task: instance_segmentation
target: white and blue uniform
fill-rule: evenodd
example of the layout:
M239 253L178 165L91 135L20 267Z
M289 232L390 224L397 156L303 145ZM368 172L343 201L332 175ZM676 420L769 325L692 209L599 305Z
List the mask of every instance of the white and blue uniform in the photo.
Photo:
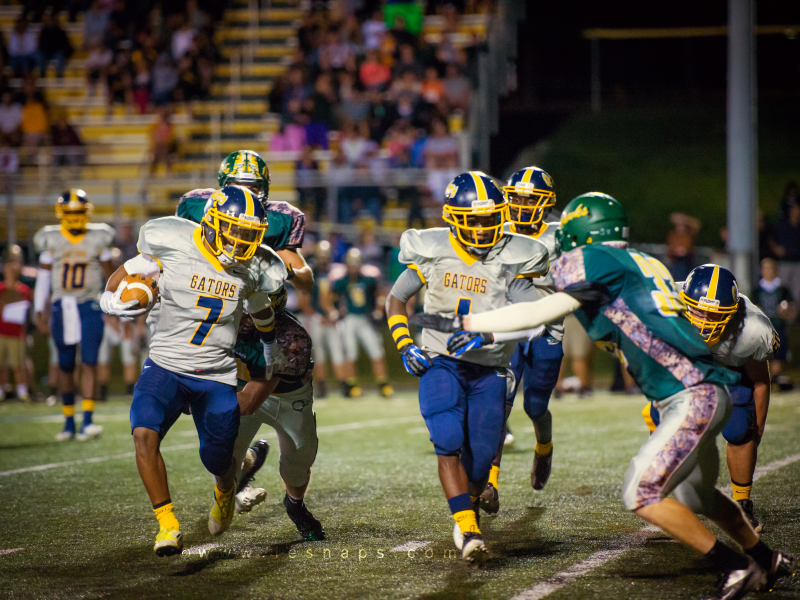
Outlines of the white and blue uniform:
M737 311L727 325L718 343L710 347L710 351L717 362L741 374L741 381L736 385L728 386L732 407L731 415L722 432L723 437L730 445L743 445L752 439L756 423L754 384L747 375L744 368L749 360L761 361L772 359L777 340L775 331L768 317L745 296L740 294L740 301ZM658 411L651 406L649 416L656 427L660 421Z
M564 333L563 319L545 325L545 334L537 338L519 343L511 357L511 368L515 378L515 387L506 400L512 406L520 383L524 379L523 391L525 413L534 421L540 419L547 411L551 394L557 383L561 365L564 354L562 344ZM532 279L515 280L512 284L512 289L533 286L540 298L556 292L552 277L549 272L545 276ZM559 226L557 222L543 223L536 235L529 236L546 246L551 261L556 259L555 244L555 233ZM507 231L515 232L514 224L506 223Z
M96 366L99 349L103 338L104 324L98 301L105 284L100 262L110 260L115 233L110 226L100 223L88 223L83 233L75 236L60 225L45 226L34 235L34 245L42 264L51 264L52 282L52 295L51 332L58 351L59 368L65 372L74 372L77 349L80 344L82 364Z
M156 259L160 271L159 282L160 310L151 326L152 336L150 354L135 388L131 411L131 428L144 427L158 432L162 438L186 406L190 406L200 440L200 458L211 474L222 475L231 465L233 447L239 424L239 408L236 394L237 364L231 353L236 341L238 327L246 299L258 294L260 298L278 292L283 286L287 273L284 264L272 250L261 246L252 259L225 268L203 244L201 225L176 217L167 217L148 222L141 228L138 247L142 255Z
M508 392L507 382L509 358L515 344L499 343L468 350L456 359L446 351L449 334L424 328L420 347L434 356L431 368L421 377L419 391L420 407L437 454L460 456L470 482L486 482L493 459L501 442L505 413L504 400ZM516 280L543 276L548 270L548 252L542 244L525 236L507 234L480 259L462 249L447 227L424 230L408 230L401 236L399 261L410 266L405 279L416 274L419 281L406 292L416 291L427 285L423 311L448 317L491 310L510 304L509 286Z

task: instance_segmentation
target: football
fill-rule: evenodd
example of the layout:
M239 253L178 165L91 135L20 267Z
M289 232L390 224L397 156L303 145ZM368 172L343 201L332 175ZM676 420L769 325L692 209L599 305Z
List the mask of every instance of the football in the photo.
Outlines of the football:
M122 291L120 299L123 302L128 302L132 300L137 300L140 308L147 308L152 306L156 299L158 294L158 288L157 284L153 278L143 276L139 274L135 274L125 276L124 280L127 284L126 288Z

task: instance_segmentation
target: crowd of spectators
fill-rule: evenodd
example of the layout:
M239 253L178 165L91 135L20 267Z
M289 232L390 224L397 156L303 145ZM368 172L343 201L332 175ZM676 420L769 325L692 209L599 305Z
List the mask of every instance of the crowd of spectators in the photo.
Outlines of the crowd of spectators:
M332 150L332 176L341 183L350 180L354 169L424 168L429 170L427 185L399 190L406 206L412 207L409 221L420 217L422 204L441 199L447 183L457 174L460 164L460 146L455 134L467 121L475 67L475 54L482 42L473 36L472 43L464 47L453 43L460 18L453 4L430 7L445 15L441 41L432 45L418 29L412 32L401 14L387 25L386 14L379 9L363 15L352 11L337 21L326 11L307 12L298 33L298 50L285 76L277 79L269 97L270 112L280 114L281 131L272 137L270 150L301 152L297 173L301 203L318 217L325 199L318 190L302 187L318 167L309 149ZM380 222L384 192L376 187L344 187L339 189L338 220L349 223L363 210Z
M213 42L214 23L225 6L213 4L214 18L194 0L186 0L184 6L167 14L153 0L90 0L83 15L82 49L85 53L84 70L89 94L102 94L108 106L123 104L130 113L146 114L170 102L188 102L209 96L214 68L219 59L219 53ZM15 22L7 43L2 43L2 70L7 65L14 77L30 77L38 72L43 78L52 63L58 78L64 77L67 62L76 50L51 6L41 11L27 6ZM76 19L78 2L69 2L69 19ZM31 18L38 20L38 24L30 22Z

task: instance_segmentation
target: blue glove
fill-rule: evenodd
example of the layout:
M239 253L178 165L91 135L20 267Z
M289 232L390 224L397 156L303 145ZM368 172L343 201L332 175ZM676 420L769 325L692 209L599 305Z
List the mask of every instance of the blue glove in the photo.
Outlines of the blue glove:
M410 374L420 377L425 374L432 365L432 359L429 355L414 344L407 344L401 351L402 360L405 368Z
M447 343L447 349L449 353L457 357L461 356L467 351L480 348L493 343L493 338L491 333L478 333L467 331L461 331L450 336Z

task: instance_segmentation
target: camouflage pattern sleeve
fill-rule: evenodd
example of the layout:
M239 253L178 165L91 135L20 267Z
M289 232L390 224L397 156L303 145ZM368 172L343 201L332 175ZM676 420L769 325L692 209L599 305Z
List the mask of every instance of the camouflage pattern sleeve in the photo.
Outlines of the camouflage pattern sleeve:
M302 247L305 233L305 214L297 208L286 202L267 202L268 219L270 211L288 217L285 224L286 230L282 246L278 247L273 246L275 250L286 249L293 249ZM270 221L270 227L273 222Z

